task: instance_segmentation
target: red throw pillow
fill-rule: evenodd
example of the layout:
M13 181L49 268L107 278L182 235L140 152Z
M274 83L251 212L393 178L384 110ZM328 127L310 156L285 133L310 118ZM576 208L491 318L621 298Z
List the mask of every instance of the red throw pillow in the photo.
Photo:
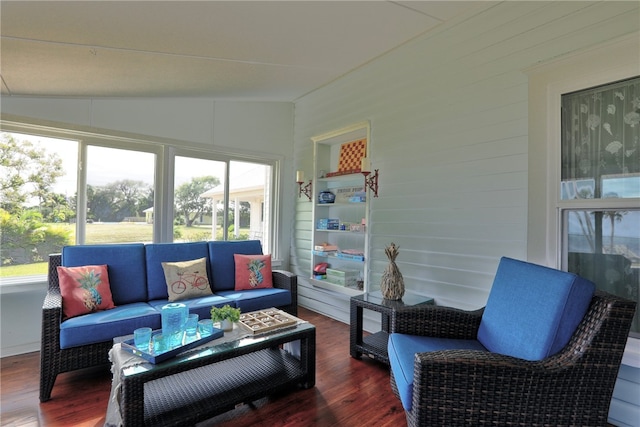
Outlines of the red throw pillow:
M62 306L65 319L72 317L97 311L114 308L108 275L107 265L86 265L88 266L70 267L57 267L59 282L62 298Z
M245 290L261 288L273 288L271 260L271 255L248 255L234 254L235 268L235 290Z

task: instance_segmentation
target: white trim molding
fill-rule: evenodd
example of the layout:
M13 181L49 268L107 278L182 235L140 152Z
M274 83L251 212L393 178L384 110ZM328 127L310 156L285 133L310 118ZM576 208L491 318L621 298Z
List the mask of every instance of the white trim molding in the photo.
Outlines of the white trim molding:
M559 151L560 137L560 102L562 94L640 75L640 33L633 33L625 37L524 70L529 76L529 98L528 187L528 231L527 242L528 260L556 268L561 267L560 220L558 211L561 206L558 185L560 173ZM623 364L640 369L640 339L629 338L627 344L623 360Z

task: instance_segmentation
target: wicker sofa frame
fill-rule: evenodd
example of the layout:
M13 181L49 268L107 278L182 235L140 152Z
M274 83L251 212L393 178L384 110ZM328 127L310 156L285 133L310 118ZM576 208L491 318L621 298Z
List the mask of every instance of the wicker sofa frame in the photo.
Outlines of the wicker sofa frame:
M493 353L467 350L450 350L415 354L412 405L412 410L406 412L408 426L459 426L463 425L538 426L560 425L565 426L606 426L613 391L635 309L636 303L596 290L588 311L567 346L557 354L541 361L533 362ZM435 306L424 306L395 312L392 318L392 331L407 334L448 338L475 339L484 309L467 311ZM391 386L395 395L399 396L392 372Z
M64 349L60 349L60 326L63 320L62 301L57 271L57 267L61 265L61 254L52 254L49 259L48 270L48 290L43 303L40 362L40 393L39 398L42 403L51 399L51 393L58 374L85 368L109 364L108 353L114 344L111 340L103 342ZM291 296L291 304L286 307L278 307L294 315L297 315L297 276L285 271L273 270L273 287L290 290Z

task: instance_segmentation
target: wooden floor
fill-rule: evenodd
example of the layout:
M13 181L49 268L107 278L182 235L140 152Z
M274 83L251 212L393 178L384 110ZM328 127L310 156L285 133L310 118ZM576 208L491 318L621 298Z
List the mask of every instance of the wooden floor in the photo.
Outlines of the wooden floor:
M223 426L228 427L263 426L406 426L406 420L400 403L390 390L388 367L364 357L361 361L349 357L349 326L305 309L300 308L298 316L313 323L317 329L316 387L306 390L296 390L254 402L202 423L202 426ZM38 398L39 376L39 352L16 356L1 358L0 397L0 425L16 427L37 426L103 426L111 382L111 374L108 368L88 369L59 375L54 386L51 401L40 404Z

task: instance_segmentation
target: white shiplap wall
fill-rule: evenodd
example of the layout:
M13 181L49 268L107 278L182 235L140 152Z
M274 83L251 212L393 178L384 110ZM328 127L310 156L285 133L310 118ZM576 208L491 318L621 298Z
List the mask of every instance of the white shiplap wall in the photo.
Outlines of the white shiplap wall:
M297 169L312 170L312 136L365 120L371 121L370 155L373 167L380 169L380 197L371 199L370 224L370 289L378 289L382 271L387 264L383 247L393 241L401 247L397 262L409 291L434 298L438 304L473 309L484 305L501 255L527 260L528 136L528 78L523 69L639 31L639 2L573 2L513 2L491 3L419 37L336 81L298 100L295 105L294 134L294 161ZM346 322L349 318L348 298L329 294L308 284L311 214L311 203L301 200L297 203L290 265L300 278L300 304ZM639 415L637 404L632 404L631 415ZM374 316L366 320L365 325L374 326ZM615 399L614 406L625 399ZM628 421L616 420L622 426Z
M487 2L485 8L463 16L398 48L373 62L298 100L295 105L294 133L296 169L312 170L312 136L364 120L371 120L371 158L373 167L380 169L380 198L371 198L370 233L371 289L377 288L386 260L383 247L393 241L401 247L397 261L409 290L436 298L437 303L475 309L484 305L500 255L526 259L527 205L528 78L522 70L537 63L588 47L638 30L638 2L504 2L497 4ZM297 204L291 264L303 281L309 270L311 206L301 199ZM327 313L346 321L349 315L346 298L337 298L342 302L326 307ZM302 303L321 305L326 295L302 289Z

